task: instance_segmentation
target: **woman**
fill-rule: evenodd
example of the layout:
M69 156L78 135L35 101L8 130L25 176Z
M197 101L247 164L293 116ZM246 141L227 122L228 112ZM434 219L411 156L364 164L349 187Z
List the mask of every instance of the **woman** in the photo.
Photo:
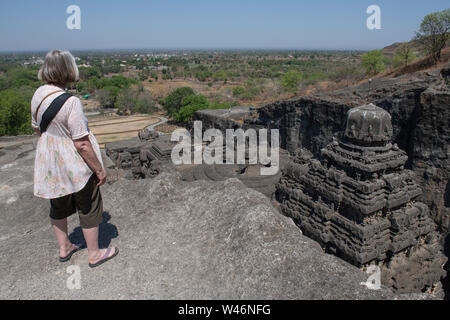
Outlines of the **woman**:
M60 102L61 107L54 117L48 115L47 109L52 105L58 104L58 97L70 96L65 93L65 89L69 83L78 81L79 73L74 58L69 52L56 50L48 53L38 75L39 80L47 83L37 89L31 101L32 125L35 132L40 136L36 150L34 177L34 195L41 198L50 199L51 208L50 213L51 224L59 244L61 262L67 261L81 248L70 242L68 235L67 218L78 211L81 227L87 244L90 267L95 267L109 260L118 254L118 248L99 249L98 242L99 225L102 221L103 208L102 199L99 187L106 183L106 175L101 158L99 146L93 134L89 131L88 122L83 112L81 101L75 97L68 98L64 103ZM44 122L49 123L44 132L40 131Z

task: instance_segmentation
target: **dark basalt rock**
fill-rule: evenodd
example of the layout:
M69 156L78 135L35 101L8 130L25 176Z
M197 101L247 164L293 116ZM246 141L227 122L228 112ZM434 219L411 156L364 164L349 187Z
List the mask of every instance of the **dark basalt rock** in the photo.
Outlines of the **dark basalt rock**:
M430 288L441 280L444 274L442 267L444 259L437 241L438 237L432 233L435 227L427 206L415 200L423 193L414 180L414 173L403 168L407 158L406 153L390 142L392 135L391 117L388 112L374 105L366 105L348 110L344 134L340 140L334 140L325 148L321 150L320 160L312 158L306 159L300 152L300 157L285 171L277 189L277 198L280 202L283 213L293 218L305 234L319 242L322 246L349 262L359 267L382 262L384 281L401 292L413 292ZM396 269L398 265L409 265L410 259L416 263L416 268L400 268L403 277L399 277ZM408 280L420 264L424 264L420 272L420 279ZM418 254L425 248L428 255ZM408 250L408 254L398 258ZM412 247L421 248L414 251Z
M158 138L159 137L159 133L157 131L153 130L143 129L145 130L141 130L138 134L140 141L152 141Z
M174 143L170 141L170 136L160 136L155 132L144 130L138 133L138 137L128 140L118 142L108 143L105 146L107 156L114 162L117 168L131 171L128 177L134 179L149 178L154 177L160 173L163 168L170 166L171 153Z
M441 68L441 73L442 77L443 77L448 81L450 78L450 63L447 63L443 68L442 70Z
M192 118L192 123L197 120L202 122L202 128L205 130L211 128L215 128L225 132L226 129L235 129L240 128L245 119L252 118L257 116L257 112L254 107L242 106L237 106L227 109L203 110L196 111Z
M393 133L391 118L388 112L372 104L368 104L360 107L349 110L348 114L346 127L344 135L349 141L356 141L360 143L366 143L371 144L375 142L387 142L391 141Z
M224 181L230 178L237 178L246 186L260 192L270 198L275 192L276 186L281 176L281 169L275 175L265 176L260 174L261 165L249 165L227 164L215 164L211 165L203 164L182 170L182 180L187 181L207 180L212 181Z
M342 134L346 124L346 115L348 110L355 107L372 103L389 112L392 118L392 142L405 151L408 159L404 167L415 172L416 180L423 190L420 200L428 205L433 218L440 231L446 233L450 220L450 202L445 200L450 180L450 91L448 86L439 74L418 73L393 79L374 79L372 83L321 94L272 103L258 109L258 116L246 119L242 125L244 127L257 127L278 128L280 132L280 146L292 153L302 147L313 153L316 158L321 159L321 150Z
M384 202L389 201L386 205L389 210L395 210L394 206L411 200L424 202L428 209L420 205L408 211L408 216L419 218L429 216L424 210L428 210L439 232L420 241L424 248L431 247L430 252L436 253L435 247L444 248L444 240L449 231L450 221L450 93L448 85L449 68L447 64L440 72L420 72L391 79L375 79L370 83L331 92L272 103L258 109L256 114L249 114L238 121L199 112L194 115L195 120L201 120L216 128L255 128L280 129L280 147L288 151L292 156L285 170L287 176L303 176L313 169L322 180L325 172L335 178L327 177L328 181L336 180L325 187L323 192L331 194L344 175L358 181L352 188L359 191L350 199L357 199L366 204L369 212ZM400 256L390 262L389 251L384 264L395 271L397 277L401 278L398 269L408 269L407 276L434 273L434 280L442 270L435 262L436 255L431 254L430 264L425 256L417 253L416 246L412 246L417 258L412 258L405 264L399 262ZM346 128L348 111L352 108L372 103L391 114L392 134L388 121L378 120L364 128L356 126L367 122L356 120L354 128ZM289 188L284 194L291 197L298 196L299 183L283 178ZM385 170L383 178L377 178L384 187L361 182L380 170ZM336 162L349 167L347 171L331 169L323 162L333 155ZM385 272L385 282L401 290L408 290L402 284L393 282L389 272ZM405 233L405 240L395 240L399 248L412 241L413 235ZM343 218L339 232L345 234L349 232ZM391 193L389 200L377 193L384 189ZM401 227L394 217L386 225ZM371 145L376 139L380 145L373 145L371 150L360 149ZM324 202L316 196L311 199L311 203ZM409 287L419 290L421 284L415 283ZM319 225L322 218L318 219L316 233L321 234ZM430 229L429 218L424 225ZM315 181L310 187L316 187L319 182ZM396 245L392 245L392 251L398 250ZM397 189L409 191L399 193ZM382 146L389 139L390 144ZM350 152L342 153L340 148ZM396 168L393 175L390 168ZM371 125L372 134L368 134ZM359 216L353 213L349 217ZM417 185L422 189L421 195ZM431 288L429 280L427 289ZM360 157L353 157L359 153ZM364 191L360 194L359 188Z

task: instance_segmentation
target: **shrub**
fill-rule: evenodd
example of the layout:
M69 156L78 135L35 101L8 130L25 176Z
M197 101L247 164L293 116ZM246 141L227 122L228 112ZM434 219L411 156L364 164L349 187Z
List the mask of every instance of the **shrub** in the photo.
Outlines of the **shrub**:
M205 96L199 95L193 95L185 98L183 102L183 106L179 110L173 117L175 121L180 122L186 122L190 121L195 111L209 109L220 109L229 108L232 106L228 103L209 103Z
M372 50L362 56L362 64L365 69L368 76L373 76L383 71L385 68L384 60L385 60L381 50Z
M238 97L242 97L245 93L245 88L241 86L239 86L234 88L233 88L232 92L233 96Z
M157 110L155 103L150 92L142 90L138 88L124 88L119 92L116 103L117 108L119 113L123 113L128 110L131 113L151 113Z
M417 57L413 52L411 47L409 43L406 43L402 45L397 49L396 49L392 62L395 68L396 67L402 66L406 66L409 64Z
M132 111L134 106L137 104L137 95L135 90L129 88L125 88L120 91L117 97L115 104L118 109L119 113L122 113L127 110Z
M296 92L302 80L302 75L299 71L291 70L282 76L281 80L281 84L284 90L291 92Z
M18 89L9 89L4 91L0 92L0 136L7 135L12 135L10 136L25 134L32 134L31 122L30 103L31 98L30 94Z
M104 89L99 89L96 93L96 97L100 104L100 107L103 108L110 108L114 107L116 97L112 94L110 90Z
M182 107L183 99L189 96L195 95L195 93L193 89L189 87L183 87L175 90L171 93L165 98L160 101L161 105L164 107L167 112L169 116L172 116Z

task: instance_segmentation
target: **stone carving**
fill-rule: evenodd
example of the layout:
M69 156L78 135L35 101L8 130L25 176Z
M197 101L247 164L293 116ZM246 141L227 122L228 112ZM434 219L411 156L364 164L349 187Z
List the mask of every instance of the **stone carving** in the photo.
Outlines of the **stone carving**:
M158 138L159 137L159 133L158 132L154 130L150 130L146 128L147 129L141 130L138 134L138 138L139 136L140 141L152 141Z
M391 118L388 112L372 104L349 109L345 130L340 140L335 140L326 147L321 150L321 160L314 159L306 152L297 153L294 159L287 167L277 188L277 196L284 214L293 218L306 235L314 239L330 251L358 267L364 267L373 262L388 261L394 256L418 244L427 236L432 235L435 227L426 205L414 200L423 193L414 180L413 172L402 168L408 158L405 152L391 144L392 132ZM436 283L443 274L438 246L434 246L437 252L429 270L422 270L430 273ZM412 285L421 288L432 285L425 275L420 282Z
M161 166L164 165L169 164L171 157L171 152L173 144L170 140L170 136L159 136L158 132L144 130L138 133L138 137L132 139L119 142L109 143L105 144L106 153L113 161L119 169L127 169L131 170L131 175L129 178L139 179L144 178L150 178L156 176L161 170Z
M413 170L416 175L416 180L423 190L420 200L428 205L430 212L441 233L446 234L450 220L449 192L450 188L450 128L449 124L450 114L450 92L448 84L442 77L449 74L447 66L440 71L415 73L392 79L374 79L370 87L366 83L353 87L271 103L257 109L258 117L246 119L242 126L262 126L268 128L278 128L280 132L280 147L292 153L298 148L306 148L320 159L322 149L332 142L333 136L337 136L345 130L347 110L371 102L389 112L392 118L393 134L392 141L409 156L404 168Z
M270 198L272 197L275 192L275 187L281 176L281 169L277 174L268 176L261 176L260 171L261 165L255 164L256 165L244 164L214 164L210 165L203 164L181 169L182 176L182 180L187 181L207 180L210 181L224 181L230 178L237 178L245 185L248 187L258 191Z
M360 107L351 109L348 113L348 117L344 136L350 141L354 140L360 143L364 142L369 143L379 142L382 143L391 141L393 133L393 131L390 114L386 112L382 112L382 109L372 104L368 104Z

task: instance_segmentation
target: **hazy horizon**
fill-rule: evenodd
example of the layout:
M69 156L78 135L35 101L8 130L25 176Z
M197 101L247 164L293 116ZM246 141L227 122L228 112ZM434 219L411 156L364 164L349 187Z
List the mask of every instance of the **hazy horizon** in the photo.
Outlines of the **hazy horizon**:
M225 3L202 0L183 1L179 0L165 1L148 1L130 0L126 2L51 0L34 1L16 0L0 2L0 52L44 52L56 48L77 51L158 50L292 50L315 51L363 51L382 48L393 43L411 40L425 15L448 8L448 1L439 0L429 1L348 0L339 2L328 0L307 1L281 0L277 1L261 0L230 0ZM381 10L381 30L369 30L366 25L368 5L377 4ZM81 30L69 30L66 26L66 21L70 14L65 11L71 5L78 5L81 10Z
M292 51L317 52L321 51L326 52L328 51L333 52L365 52L369 50L349 49L331 49L287 48L108 48L94 49L96 48L88 49L79 49L63 48L75 52L136 52L136 53L140 51L145 52L159 52L182 51L186 51L190 52L199 51L199 52L204 51L249 51L266 51L270 52L283 51ZM52 50L61 48L46 48L48 49L8 50L0 51L1 54L14 53L20 54L21 53L46 53Z

